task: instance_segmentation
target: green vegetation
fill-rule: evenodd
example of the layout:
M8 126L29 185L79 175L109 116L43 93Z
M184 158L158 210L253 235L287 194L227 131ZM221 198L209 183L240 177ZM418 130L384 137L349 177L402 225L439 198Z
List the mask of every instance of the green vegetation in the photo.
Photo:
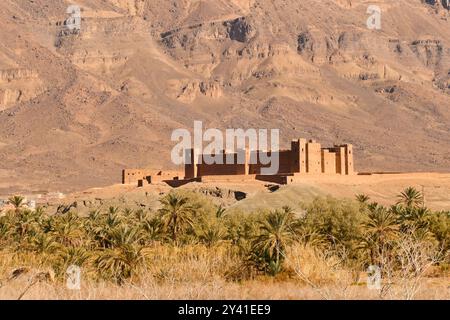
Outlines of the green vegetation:
M215 266L227 279L236 280L252 277L292 277L298 271L290 266L288 252L294 246L309 246L333 256L345 267L360 272L365 271L369 265L379 265L389 275L399 270L406 270L402 254L425 248L430 249L423 262L430 262L435 266L447 266L450 240L450 212L433 212L425 208L421 192L409 187L399 197L398 203L388 208L372 202L367 195L357 195L355 201L319 198L308 204L298 213L287 207L270 212L240 213L228 214L224 208L215 206L205 197L192 193L172 192L161 199L161 209L156 212L134 211L127 209L111 208L106 212L94 211L84 218L71 211L67 214L50 216L40 208L33 211L22 208L23 198L15 197L9 199L15 209L4 213L0 218L0 255L8 257L22 266L52 269L58 279L63 280L68 266L79 265L92 280L105 280L120 284L137 280L150 268L160 268L154 276L162 280L171 272L170 268L159 267L158 263L164 260L170 265L171 253L185 254L192 248L199 256L208 252L213 257L219 252L227 257L223 266ZM411 269L411 273L419 271L417 266ZM405 249L407 243L412 245Z

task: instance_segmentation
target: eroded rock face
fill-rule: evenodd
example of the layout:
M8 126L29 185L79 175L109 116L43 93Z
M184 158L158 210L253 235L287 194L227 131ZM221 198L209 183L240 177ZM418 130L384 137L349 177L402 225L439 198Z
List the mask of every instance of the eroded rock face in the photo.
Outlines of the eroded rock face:
M29 69L8 69L6 70L0 70L0 81L5 82L9 82L17 80L33 79L37 79L38 75L36 71Z
M0 153L0 161L21 186L49 184L62 190L115 183L122 167L163 167L170 163L171 133L176 128L191 128L193 120L203 120L208 127L280 128L284 139L305 135L329 142L348 141L361 148L360 170L427 170L434 171L450 166L448 155L449 91L449 12L437 3L433 5L417 0L377 0L384 11L382 31L367 30L367 3L351 0L257 0L175 1L151 0L82 0L82 26L80 32L71 32L56 23L66 19L67 1L0 1L0 109L11 109L0 113L0 141L5 141Z
M45 90L39 77L38 73L34 70L30 69L15 68L11 69L0 70L0 110L6 109L18 103L30 100L34 98Z
M169 86L170 90L167 91L167 95L172 98L179 100L180 102L189 103L200 97L205 97L213 99L216 99L221 97L223 93L221 84L219 82L211 81L206 82L198 80L197 81L183 80L178 80L174 79L169 81L170 82Z
M255 35L255 29L250 25L245 17L241 17L236 19L223 21L216 21L208 23L203 23L182 27L161 33L161 41L163 45L171 49L182 49L188 51L198 50L203 43L210 41L222 42L228 39L233 41L246 42Z
M425 3L431 6L433 6L437 7L441 6L446 9L450 9L450 1L448 0L424 0Z
M101 74L108 73L124 65L128 60L137 50L135 43L139 43L145 34L146 30L138 18L130 17L119 17L115 18L100 18L102 19L88 18L82 20L82 30L73 30L63 29L58 33L55 45L60 53L70 58L74 64L86 70L93 71ZM111 39L109 43L98 43L97 38Z
M255 35L255 30L247 21L245 17L242 17L232 21L225 22L225 24L227 28L227 32L230 39L245 43L246 42Z
M112 3L120 8L125 9L128 14L132 16L141 15L143 14L145 6L145 0L111 0Z
M443 62L443 58L448 60L449 48L445 48L441 40L433 39L427 39L423 40L416 40L411 43L410 46L411 49L425 66L433 68L439 68ZM449 61L445 61L449 63Z
M241 201L247 198L247 193L240 191L216 187L214 188L201 188L197 190L200 193L205 194L203 195L214 197L223 200L233 201L233 200L237 201Z

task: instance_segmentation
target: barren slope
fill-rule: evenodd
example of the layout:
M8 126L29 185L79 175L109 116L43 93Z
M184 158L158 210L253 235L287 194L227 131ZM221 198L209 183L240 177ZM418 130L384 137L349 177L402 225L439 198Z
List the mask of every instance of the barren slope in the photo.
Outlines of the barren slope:
M58 0L5 0L0 5L0 193L21 190L73 190L119 182L122 167L170 167L171 131L179 127L192 128L193 120L203 120L208 127L281 128L285 146L292 137L313 137L326 143L349 142L356 146L358 170L448 171L450 167L450 32L449 13L439 2L434 5L419 0L375 1L382 9L382 30L376 31L366 29L368 1L262 0L167 1L159 0L76 0L82 8L82 25L80 34L66 34L56 22L64 21L66 8L74 2Z

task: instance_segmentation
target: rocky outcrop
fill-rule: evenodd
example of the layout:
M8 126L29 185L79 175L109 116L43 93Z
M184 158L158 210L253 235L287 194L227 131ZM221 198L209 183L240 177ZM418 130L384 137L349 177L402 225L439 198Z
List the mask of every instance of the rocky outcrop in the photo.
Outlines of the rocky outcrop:
M0 110L5 109L9 106L13 105L22 101L23 94L22 90L4 89L0 89Z
M303 135L329 141L344 139L364 148L359 161L363 170L437 170L450 167L448 158L449 88L449 44L448 11L419 2L378 0L374 2L383 8L382 30L367 30L367 4L351 0L318 1L314 0L243 0L191 1L144 0L144 7L139 9L140 0L100 0L78 1L82 8L81 32L58 32L54 21L66 19L67 0L1 1L0 69L37 67L39 78L27 78L27 72L4 72L0 83L0 104L15 108L0 113L0 139L9 145L1 147L0 161L15 179L17 185L38 189L52 186L63 190L115 183L120 168L151 165L160 167L170 163L170 133L177 128L191 127L194 120L203 120L208 127L280 128L283 139ZM416 42L428 39L442 41L438 43ZM57 49L52 41L58 33ZM403 144L391 144L400 139Z
M42 88L38 73L34 70L21 68L16 68L14 69L10 69L0 70L0 110L3 110L17 103L29 100L35 97L45 90Z
M434 39L427 39L423 40L417 40L413 41L410 45L411 50L415 53L418 59L427 67L434 68L439 67L442 62L445 52L445 48L443 44L440 40Z
M0 70L0 82L10 82L16 80L37 79L38 75L36 71L29 69L22 69L18 68L16 69L12 69Z
M196 80L198 81L178 80L171 80L168 84L170 88L167 93L168 96L181 102L188 103L192 102L199 97L205 97L213 99L217 99L223 95L222 88L219 82L213 81L204 81Z
M113 4L120 8L125 10L127 14L132 16L141 15L143 14L145 6L145 0L110 0Z
M198 44L204 40L215 40L219 41L228 39L240 42L246 42L255 35L255 31L244 16L236 19L225 21L215 21L207 23L203 23L182 27L165 32L161 34L161 42L167 47L171 49L181 48L186 49L192 49L192 46Z
M69 57L74 64L84 69L100 73L107 73L118 67L123 66L135 52L132 40L137 37L141 37L145 32L144 28L140 24L139 20L132 17L120 17L116 18L91 18L83 19L81 30L76 32L64 29L58 33L56 41L56 46L59 52ZM108 43L98 44L96 38L107 38L111 40Z
M245 43L246 42L255 35L255 31L253 27L249 24L245 17L242 17L231 21L227 21L223 24L227 27L227 33L230 39Z
M338 55L339 51L339 43L341 40L340 36L337 38L332 35L328 35L324 36L307 31L301 33L298 37L297 49L299 54L303 56L308 60L312 62L317 64L321 64L329 62L332 62L334 56Z
M205 188L200 188L196 191L207 196L218 198L224 200L232 200L241 201L247 198L247 193L240 191L233 190L220 188L219 187L211 188L203 187Z

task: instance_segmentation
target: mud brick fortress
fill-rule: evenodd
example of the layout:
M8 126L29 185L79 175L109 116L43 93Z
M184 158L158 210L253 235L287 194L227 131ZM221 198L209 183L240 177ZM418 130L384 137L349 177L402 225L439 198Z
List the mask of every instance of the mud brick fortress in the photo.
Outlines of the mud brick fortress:
M251 180L258 180L282 184L289 184L297 181L301 181L301 177L306 174L315 175L355 175L353 148L352 144L337 145L327 148L322 148L320 143L313 140L299 139L291 141L291 150L279 150L279 168L277 173L273 175L262 175L262 169L271 165L261 165L261 154L272 158L277 155L269 151L257 151L241 150L235 153L222 152L223 164L206 164L204 160L206 154L197 155L193 149L185 150L185 172L171 171L163 171L140 169L125 169L122 173L122 184L136 184L140 187L150 184L166 183L174 187L193 182L243 182ZM245 155L245 161L238 161L240 153ZM233 164L229 164L226 159L234 158ZM216 160L221 155L215 155Z

